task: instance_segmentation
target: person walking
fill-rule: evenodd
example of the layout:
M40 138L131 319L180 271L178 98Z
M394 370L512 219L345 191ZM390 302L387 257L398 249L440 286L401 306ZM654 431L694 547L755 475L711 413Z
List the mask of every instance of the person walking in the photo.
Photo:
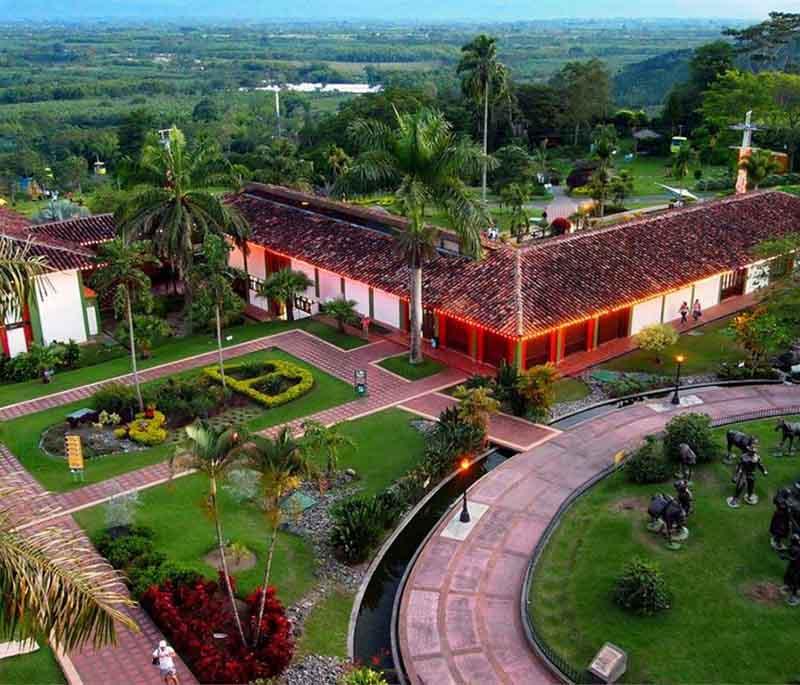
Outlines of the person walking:
M693 319L695 323L701 318L702 314L702 307L699 299L696 299L693 305L692 309L692 313Z
M686 324L688 320L689 308L688 304L685 300L680 307L679 311L681 318L681 325Z
M177 671L174 662L175 651L165 640L161 640L153 653L153 664L158 666L165 685L179 685Z

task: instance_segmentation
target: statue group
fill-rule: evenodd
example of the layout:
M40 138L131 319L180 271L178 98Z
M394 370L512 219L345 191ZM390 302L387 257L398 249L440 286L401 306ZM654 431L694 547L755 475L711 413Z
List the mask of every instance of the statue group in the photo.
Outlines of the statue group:
M648 510L650 520L648 527L652 532L663 533L667 541L667 547L671 549L680 549L680 543L688 539L690 533L686 525L689 516L692 512L694 499L688 480L681 479L674 482L675 496L662 493L658 493L652 497Z
M788 562L784 577L783 592L788 595L786 602L792 606L800 605L800 481L789 487L784 487L780 489L773 499L775 509L769 526L770 544L780 557Z
M727 453L723 463L734 463L733 448L737 448L741 453L732 480L735 486L734 495L726 499L729 507L734 508L739 508L742 495L745 491L744 500L748 505L754 505L758 503L758 497L755 493L756 472L760 471L764 476L769 475L756 450L758 443L757 438L739 431L729 430L726 435L727 447Z

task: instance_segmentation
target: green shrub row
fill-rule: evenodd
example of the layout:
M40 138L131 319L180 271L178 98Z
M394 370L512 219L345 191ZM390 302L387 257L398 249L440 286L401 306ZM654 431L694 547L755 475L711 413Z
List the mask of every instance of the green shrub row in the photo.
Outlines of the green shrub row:
M275 369L268 373L240 380L235 377L241 371L244 364L228 364L224 366L226 374L226 384L233 390L268 408L280 406L300 397L310 391L314 384L314 378L311 372L295 364L281 360L269 360L269 366ZM258 390L255 386L270 383L271 379L293 379L298 381L278 394L270 395ZM221 382L222 376L217 366L204 368L203 374L217 382Z

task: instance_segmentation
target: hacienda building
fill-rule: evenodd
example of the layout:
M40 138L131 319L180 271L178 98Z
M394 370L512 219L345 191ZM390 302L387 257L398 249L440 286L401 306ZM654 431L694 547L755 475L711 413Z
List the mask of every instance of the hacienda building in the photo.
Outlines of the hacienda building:
M476 361L497 366L503 359L524 368L547 362L558 363L632 335L651 324L676 320L682 303L699 300L704 310L725 303L729 312L752 304L752 293L767 282L766 274L792 268L792 257L779 258L766 266L752 255L755 246L767 239L800 232L800 198L776 191L751 193L703 203L627 223L531 242L520 247L497 241L483 243L484 258L477 260L459 254L457 238L445 230L439 233L437 254L423 269L424 337ZM408 270L396 247L395 233L403 228L405 220L380 211L338 203L274 186L252 184L230 200L250 222L253 231L247 265L251 280L251 303L266 309L269 305L255 297L256 283L277 270L288 268L305 272L314 284L296 303L298 308L312 314L319 303L342 296L355 301L358 312L383 326L402 331L409 331ZM232 253L231 262L240 269L245 264L238 249Z
M71 339L81 344L99 332L99 314L96 293L84 284L84 275L95 267L92 250L78 242L67 239L65 231L76 230L82 235L89 235L93 224L97 223L98 217L33 226L23 217L5 208L0 208L0 234L22 245L29 244L29 254L43 257L51 270L45 275L38 278L29 302L22 311L8 316L4 326L0 326L0 351L10 357L27 351L32 343L47 344L57 341L67 342Z

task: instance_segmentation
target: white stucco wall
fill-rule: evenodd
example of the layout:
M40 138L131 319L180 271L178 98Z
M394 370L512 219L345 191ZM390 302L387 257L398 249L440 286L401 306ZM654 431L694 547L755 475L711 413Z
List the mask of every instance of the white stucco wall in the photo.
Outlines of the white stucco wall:
M661 322L662 301L663 297L658 297L638 304L633 307L631 323L631 334L635 334L643 328L649 325Z
M341 285L341 279L339 275L319 268L320 301L325 302L331 299L339 298L342 296Z
M356 301L356 309L362 316L369 316L369 287L365 284L349 280L345 280L345 294L346 298Z
M695 284L695 293L694 297L699 300L703 309L719 304L720 286L721 276L714 276L714 277L700 281Z
M692 300L691 301L692 291L691 286L668 294L665 297L663 321L668 322L680 318L680 307L685 301L691 310Z
M11 358L27 351L27 343L23 327L18 327L20 328L7 329L6 333L8 344L8 353Z
M383 323L396 328L400 328L400 309L399 298L378 289L373 289L373 296L374 318L377 322Z
M291 259L291 270L303 272L309 278L312 283L310 287L305 290L304 295L309 298L316 298L316 293L314 284L315 278L315 268L311 265L305 262L295 259Z
M47 277L48 285L44 294L37 292L37 302L42 330L43 341L46 345L55 340L62 341L74 340L79 343L85 342L87 338L86 334L79 281L76 270L49 273Z

